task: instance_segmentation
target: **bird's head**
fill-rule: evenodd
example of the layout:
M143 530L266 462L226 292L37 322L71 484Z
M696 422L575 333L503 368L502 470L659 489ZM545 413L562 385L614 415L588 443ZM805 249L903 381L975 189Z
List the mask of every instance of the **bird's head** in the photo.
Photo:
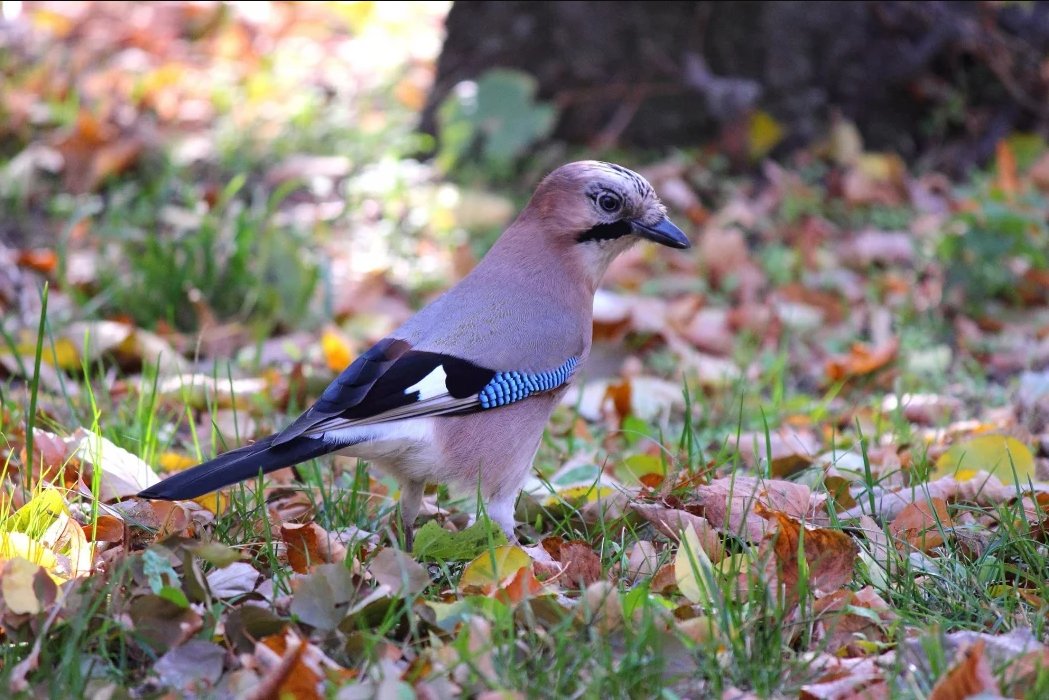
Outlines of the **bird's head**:
M548 175L538 187L527 209L541 220L541 231L548 245L578 261L595 285L614 258L638 241L644 239L677 249L687 249L691 245L684 233L666 218L666 209L647 180L631 170L614 164L596 161L580 161L564 165Z

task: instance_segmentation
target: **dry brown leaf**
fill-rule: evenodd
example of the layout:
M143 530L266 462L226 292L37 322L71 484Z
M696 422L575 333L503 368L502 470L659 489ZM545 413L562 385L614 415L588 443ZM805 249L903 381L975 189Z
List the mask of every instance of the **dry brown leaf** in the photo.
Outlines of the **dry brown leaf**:
M990 666L984 654L984 644L982 640L976 642L964 650L961 659L937 682L929 696L929 700L965 700L971 696L986 693L993 695L1000 695L1000 690Z
M929 482L893 491L874 490L874 513L867 513L870 509L870 500L865 497L859 499L857 506L839 514L840 519L852 519L867 514L874 515L885 521L893 521L908 505L932 499L941 499L950 503L959 502L974 503L981 506L992 506L1011 501L1016 495L1015 487L1002 484L998 478L982 470L964 481L959 481L952 477L946 477Z
M798 600L800 575L799 566L799 552L803 551L808 571L807 589L826 595L838 590L852 579L855 561L858 555L858 548L852 538L839 530L809 527L779 511L770 511L759 505L759 511L776 524L776 529L766 535L759 548L759 560L765 562L766 578L770 585L782 588L791 602Z
M678 509L671 508L661 503L631 503L629 507L657 528L660 532L676 541L680 541L681 535L688 526L692 526L698 537L701 545L709 558L715 563L724 558L725 553L724 548L718 535L706 518Z
M85 524L81 525L85 536L89 541L115 543L119 543L123 541L126 533L125 524L123 520L112 515L103 513L98 516L97 521L93 524Z
M817 682L803 685L799 696L800 700L886 700L891 696L890 687L886 680L883 668L891 668L891 653L883 656L890 658L887 662L879 658L841 659L835 658Z
M897 517L890 523L889 531L896 539L920 551L926 552L943 544L944 540L942 529L952 528L954 524L948 512L946 500L934 498L928 501L920 501L907 505Z
M561 564L563 568L556 581L563 586L569 588L584 588L604 578L600 559L587 542L579 541L566 541L559 537L546 537L541 543L543 548L549 553L552 558Z
M822 502L822 497L816 499L809 488L802 484L779 480L764 480L753 477L736 476L718 479L697 489L696 496L705 516L714 527L722 531L740 535L752 542L760 541L769 529L768 521L754 512L758 504L772 511L778 511L798 520L809 520Z
M342 561L346 555L346 549L330 534L315 522L305 524L285 523L281 525L281 536L287 547L288 562L296 573L308 573L311 567L321 564Z
M266 671L260 684L250 696L251 700L261 700L286 696L308 700L312 699L321 700L324 696L321 686L323 676L314 664L307 663L304 657L310 644L291 631L282 634L266 637L256 645L255 658L259 665Z
M871 586L867 586L857 591L839 590L814 602L813 611L818 620L816 637L830 653L839 655L843 652L850 656L864 655L865 651L855 644L859 641L884 642L887 638L884 628L896 619L896 615L889 607L887 602L879 596ZM865 608L876 613L881 622L876 622L868 616L857 614L851 610L856 608Z
M739 436L738 447L741 457L747 465L758 471L757 467L766 461L771 453L770 474L779 478L789 476L811 464L822 448L820 442L813 430L795 428L785 426L769 433L767 443L764 431L743 433Z

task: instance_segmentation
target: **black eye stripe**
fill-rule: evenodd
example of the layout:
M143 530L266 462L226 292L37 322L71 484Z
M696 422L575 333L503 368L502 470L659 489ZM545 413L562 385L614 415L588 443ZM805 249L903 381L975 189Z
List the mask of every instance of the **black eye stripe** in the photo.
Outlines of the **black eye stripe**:
M583 243L591 241L612 240L629 234L633 231L631 224L624 220L620 220L612 223L599 224L579 234L576 238L576 243Z

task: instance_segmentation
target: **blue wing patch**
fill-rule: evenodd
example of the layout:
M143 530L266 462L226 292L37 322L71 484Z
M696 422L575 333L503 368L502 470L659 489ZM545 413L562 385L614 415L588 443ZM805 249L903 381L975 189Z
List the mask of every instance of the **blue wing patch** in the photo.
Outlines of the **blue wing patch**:
M579 364L578 358L572 357L555 370L533 373L512 371L508 372L497 372L479 393L478 397L482 410L502 406L522 400L535 393L553 390L565 384Z

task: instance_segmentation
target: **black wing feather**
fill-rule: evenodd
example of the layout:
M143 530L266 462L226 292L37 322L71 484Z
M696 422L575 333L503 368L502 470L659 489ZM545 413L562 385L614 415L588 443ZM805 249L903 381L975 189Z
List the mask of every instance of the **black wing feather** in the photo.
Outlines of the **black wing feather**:
M350 424L362 424L422 415L443 415L480 409L478 395L497 372L462 359L438 353L411 350L408 342L389 338L381 341L360 356L329 385L315 404L284 430L254 443L228 452L188 470L172 476L140 493L140 497L170 500L192 498L253 476L296 464L348 446L344 443L318 438L325 430L337 430ZM444 369L446 394L422 400L419 391L406 391L439 368Z

